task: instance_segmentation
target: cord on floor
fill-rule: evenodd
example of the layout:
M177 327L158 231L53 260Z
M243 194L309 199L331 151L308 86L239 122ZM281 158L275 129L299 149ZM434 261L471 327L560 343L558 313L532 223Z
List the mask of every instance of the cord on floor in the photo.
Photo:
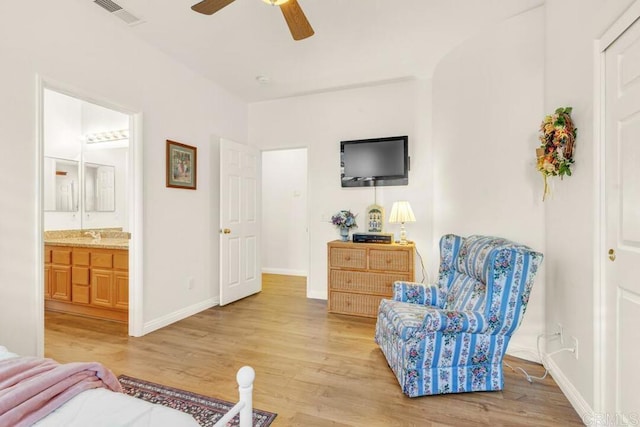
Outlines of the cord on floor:
M415 249L420 261L422 273L422 277L421 282L422 283L430 284L430 279L428 273L425 268L422 256L421 255L416 246L416 248ZM425 277L427 281L425 283Z
M533 383L533 379L542 381L548 376L549 371L545 364L541 354L540 345L540 339L544 337L549 338L556 336L560 336L560 331L552 334L541 334L537 336L537 345L538 357L542 366L543 366L545 370L544 374L540 377L535 376L531 375L524 369L520 367L515 368L505 361L502 362L514 372L518 371L522 372L529 383ZM547 357L550 357L556 354L565 351L573 352L576 351L572 348L565 347L547 354Z

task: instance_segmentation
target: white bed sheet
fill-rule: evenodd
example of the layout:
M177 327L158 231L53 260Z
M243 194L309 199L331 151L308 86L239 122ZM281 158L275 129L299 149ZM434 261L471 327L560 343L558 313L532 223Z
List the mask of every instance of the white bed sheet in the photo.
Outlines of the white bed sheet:
M164 427L200 427L194 418L187 414L167 407L150 403L134 397L104 389L93 389L82 392L70 400L34 425L40 427L130 427L149 427L153 426ZM18 356L10 352L4 347L0 345L0 360Z
M126 426L137 427L166 426L177 427L200 426L193 417L185 413L166 407L152 404L137 398L105 389L92 389L79 394L34 425L40 427L105 427Z

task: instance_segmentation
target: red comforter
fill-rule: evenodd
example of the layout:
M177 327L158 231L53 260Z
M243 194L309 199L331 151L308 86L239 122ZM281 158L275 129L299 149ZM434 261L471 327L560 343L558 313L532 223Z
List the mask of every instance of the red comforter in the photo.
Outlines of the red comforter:
M90 389L104 387L121 393L121 386L113 373L101 364L96 362L60 364L52 360L33 357L18 357L0 361L0 426L29 426L45 416L81 392Z

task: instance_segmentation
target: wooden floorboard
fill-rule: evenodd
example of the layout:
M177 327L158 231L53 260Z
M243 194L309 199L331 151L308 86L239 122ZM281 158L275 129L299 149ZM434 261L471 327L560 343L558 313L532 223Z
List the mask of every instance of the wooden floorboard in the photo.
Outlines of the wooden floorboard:
M551 377L529 384L522 374L505 367L505 390L498 392L469 393L409 398L402 394L398 383L373 339L375 320L327 313L325 300L307 299L305 278L264 274L262 292L227 306L212 308L140 338L129 337L124 324L50 312L46 313L45 355L63 362L96 360L105 364L117 375L123 374L231 401L237 400L235 373L242 365L251 365L256 371L253 406L279 414L272 426L449 426L472 425L508 426L560 426L583 425L579 417ZM524 368L532 375L541 376L544 371L541 366L521 359L506 357L510 365Z

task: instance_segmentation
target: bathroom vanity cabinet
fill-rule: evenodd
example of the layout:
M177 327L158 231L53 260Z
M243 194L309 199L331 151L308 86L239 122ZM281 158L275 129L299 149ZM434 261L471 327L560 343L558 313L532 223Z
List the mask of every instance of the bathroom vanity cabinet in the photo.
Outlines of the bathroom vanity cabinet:
M128 318L129 279L128 274L128 249L113 248L96 241L93 246L65 246L45 244L45 263L44 267L45 281L45 306L47 310L57 311L116 321L127 322Z

